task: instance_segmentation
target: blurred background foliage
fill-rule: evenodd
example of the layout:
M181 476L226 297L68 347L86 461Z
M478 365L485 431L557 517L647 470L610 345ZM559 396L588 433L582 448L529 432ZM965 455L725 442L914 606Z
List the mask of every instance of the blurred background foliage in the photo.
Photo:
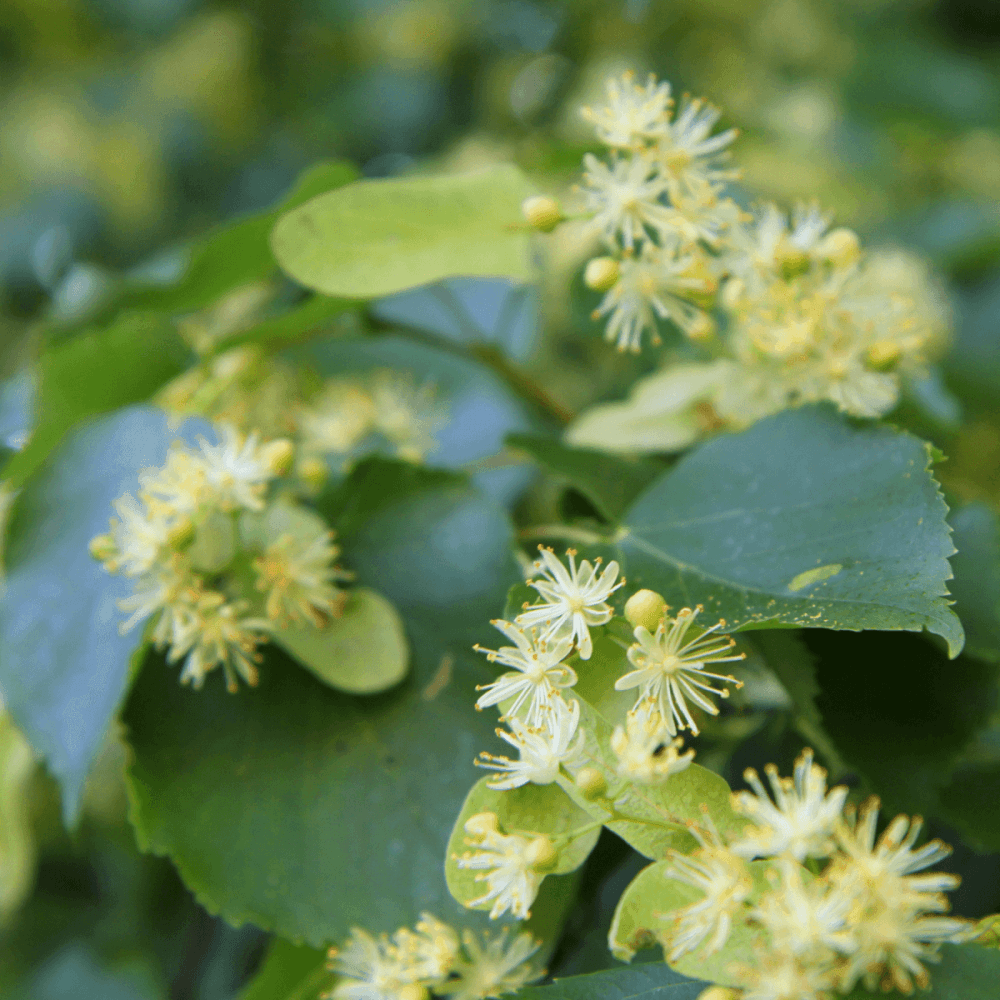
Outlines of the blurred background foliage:
M318 160L348 159L369 177L426 169L463 169L513 159L544 189L565 196L593 139L577 108L598 98L606 78L627 68L654 73L724 108L723 124L743 129L738 153L750 197L818 200L871 242L901 244L923 251L951 282L959 328L945 375L968 409L961 431L945 421L927 431L948 443L951 461L939 469L948 490L960 499L1000 500L1000 337L1000 11L992 0L182 0L4 0L0 8L0 362L6 376L19 369L45 316L72 315L120 275L171 267L170 250L211 225L274 204L306 166ZM167 862L138 855L126 819L119 760L111 750L89 788L84 821L72 835L61 829L57 796L16 731L0 733L0 873L0 979L0 995L45 1000L220 1000L234 996L262 951L263 935L248 927L235 932L194 904ZM543 367L553 394L571 410L601 393L620 393L641 369L580 335L577 311L564 293L547 298ZM966 848L976 879L966 899L970 916L999 906L1000 863ZM596 939L565 945L565 972L591 969L604 944ZM551 247L550 273L562 280L580 261L570 240ZM604 886L584 898L598 916L618 895ZM591 861L606 868L622 862L613 843Z

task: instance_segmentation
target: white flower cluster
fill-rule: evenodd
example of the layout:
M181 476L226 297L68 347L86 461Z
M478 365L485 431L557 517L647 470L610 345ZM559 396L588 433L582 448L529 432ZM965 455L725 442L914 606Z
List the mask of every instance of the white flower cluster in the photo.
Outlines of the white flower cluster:
M115 501L110 533L92 539L91 552L108 571L135 579L135 593L118 604L129 616L119 628L123 634L147 619L151 621L151 637L158 647L168 649L168 662L185 660L180 679L200 688L207 673L221 666L229 689L236 690L238 676L253 686L257 680L257 647L274 627L307 622L318 628L340 613L345 596L337 584L350 576L333 564L339 552L322 521L282 499L267 500L270 482L291 468L294 448L286 438L262 444L254 434L246 438L230 426L221 425L215 446L202 437L196 450L175 441L163 467L140 472L138 499L129 493ZM232 571L243 555L249 572Z
M386 441L398 458L418 463L437 448L436 434L448 423L448 413L432 383L418 384L410 374L381 369L366 377L328 379L311 402L299 408L297 415L303 457L306 462L311 456L330 455L347 458L376 436Z
M455 929L425 912L413 929L401 928L390 938L385 935L377 938L355 927L348 943L341 949L330 949L330 968L340 977L328 996L334 1000L426 1000L430 993L459 1000L483 1000L516 991L519 987L541 975L541 971L528 962L540 945L526 931L517 935L508 943L508 928L493 938L466 930L460 935Z
M879 800L870 798L858 815L844 808L847 788L826 789L826 772L814 762L811 750L805 750L796 762L793 779L781 778L773 767L767 769L774 800L751 769L745 776L754 791L734 794L733 807L751 821L738 837L726 844L706 813L704 826L690 826L699 846L691 855L673 854L666 876L702 892L699 900L664 915L660 938L670 962L700 948L705 956L723 949L734 925L746 922L764 931L753 963L734 967L749 1000L831 1000L835 992L849 993L860 980L868 988L909 992L928 983L927 961L935 962L940 942L967 940L970 923L941 915L949 908L944 893L959 884L956 875L920 872L948 856L950 849L937 840L914 850L922 822L899 815L876 840ZM769 888L754 899L754 881L747 862L755 858L774 859L775 867L768 872ZM809 858L814 866L811 871L801 864Z
M738 174L727 164L735 129L711 135L720 113L699 100L686 100L674 116L669 84L650 80L642 87L628 74L609 83L607 105L583 111L610 150L609 162L585 156L582 191L588 230L600 236L609 254L591 259L584 272L588 286L605 294L594 317L607 317L606 336L624 350L639 351L644 337L659 343L658 321L667 320L692 340L711 344L721 378L711 403L722 420L741 426L791 405L827 399L854 416L875 417L890 410L898 400L900 372L919 372L947 335L950 317L941 292L920 262L902 253L862 254L856 234L846 229L828 230L830 219L814 206L798 208L790 221L776 206L766 205L747 216L723 191Z

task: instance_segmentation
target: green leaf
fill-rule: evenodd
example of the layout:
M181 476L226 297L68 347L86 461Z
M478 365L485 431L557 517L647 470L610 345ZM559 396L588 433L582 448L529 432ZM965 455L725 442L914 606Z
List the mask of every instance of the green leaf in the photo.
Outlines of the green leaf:
M633 880L620 898L609 934L609 947L618 959L630 961L637 951L663 944L660 934L668 928L672 911L704 899L704 893L695 887L665 876L670 867L670 861L659 861L646 867ZM730 971L734 963L755 965L757 953L766 939L763 932L750 926L745 921L735 920L725 946L713 955L706 954L702 945L669 964L684 975L696 975L721 985L738 986ZM764 872L774 865L768 861L749 862L747 868L759 891L765 887Z
M663 462L652 459L644 459L616 456L589 449L570 447L550 438L521 434L509 434L506 440L508 445L526 452L548 471L564 478L588 498L607 521L618 522L625 511L647 487L666 470Z
M985 503L971 503L953 511L950 520L957 552L951 561L955 577L950 587L956 601L954 609L963 623L967 640L966 651L971 655L1000 660L1000 525L996 514Z
M272 234L272 247L279 264L297 282L326 294L349 298L374 298L453 276L502 276L529 280L528 243L519 204L531 191L520 170L511 165L498 165L474 173L360 181L314 199L280 217Z
M372 694L392 688L403 679L408 669L409 655L403 623L392 604L375 591L364 587L351 589L342 614L320 629L309 626L291 626L274 630L272 638L323 682L339 690L353 694Z
M316 945L342 939L353 925L390 932L428 910L448 921L461 912L446 890L442 863L450 830L473 775L472 760L478 749L492 747L493 719L474 711L475 685L490 679L484 660L468 651L473 640L482 639L516 572L511 554L512 530L505 513L452 474L431 473L399 463L365 463L330 503L346 563L356 572L359 585L376 587L401 611L413 653L412 674L391 692L363 699L331 690L272 645L266 646L259 687L230 696L213 679L198 693L177 684L177 671L151 656L133 687L124 715L132 751L129 781L132 819L142 844L158 853L168 853L204 906L236 923L248 920L288 938Z
M697 448L645 491L625 515L619 546L630 584L659 591L672 606L704 604L709 618L724 617L739 627L764 627L773 622L832 629L930 630L946 638L952 657L963 648L962 624L948 606L946 582L952 575L946 558L954 552L945 518L947 508L930 473L927 445L914 438L882 426L854 426L827 407L788 410L741 433L721 436Z
M132 958L109 967L88 946L78 942L68 945L48 960L37 972L25 993L16 992L12 1000L157 1000L164 995L165 986L149 961L144 958Z
M64 814L69 822L76 816L83 783L129 680L130 658L142 641L141 628L120 636L117 626L122 619L115 602L133 592L132 580L109 576L89 554L88 545L93 536L106 531L114 499L137 488L137 474L143 467L162 464L174 434L162 412L134 407L73 431L21 494L8 531L5 590L0 605L0 681L7 707L34 748L47 758L49 769L62 785Z
M333 978L327 967L327 957L324 951L292 943L276 937L272 942L262 966L252 981L240 995L239 1000L318 1000L320 994L328 991Z
M596 844L601 827L594 828L592 817L577 807L557 785L527 785L507 791L496 791L487 786L488 777L483 777L469 791L451 833L445 857L445 871L449 892L464 906L485 893L483 882L476 879L478 872L458 867L457 859L468 850L464 825L472 815L490 811L497 815L501 831L505 833L546 834L553 838L559 854L551 874L558 875L574 871L582 865ZM489 910L493 902L486 902L474 908Z
M86 332L48 347L38 360L38 386L34 404L37 424L24 450L12 456L4 469L4 476L14 488L21 486L52 452L70 429L90 417L148 399L157 389L184 369L190 361L189 352L172 326L161 317L129 312L105 329Z
M1000 979L1000 952L974 944L953 945L947 943L941 947L941 963L928 965L931 981L929 990L918 994L926 1000L995 1000ZM849 994L846 1000L867 1000L874 997L885 997L886 993L871 993L860 986Z
M521 988L517 995L523 1000L696 1000L708 984L682 976L663 963L648 963L556 980L545 986Z
M351 303L321 295L312 295L300 304L279 315L254 324L250 329L241 331L221 339L214 347L214 354L242 344L265 344L273 347L294 344L318 334L330 325L329 320L353 307Z

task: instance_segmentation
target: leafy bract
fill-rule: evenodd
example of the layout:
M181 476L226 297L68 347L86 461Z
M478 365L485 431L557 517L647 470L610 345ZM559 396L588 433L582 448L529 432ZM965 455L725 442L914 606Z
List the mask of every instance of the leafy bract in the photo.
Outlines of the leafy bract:
M971 503L956 509L950 519L957 552L952 561L955 578L950 587L955 597L955 610L964 625L967 641L966 649L969 654L995 660L1000 659L1000 526L996 515L985 503Z
M461 477L387 462L364 463L325 508L359 585L376 587L401 611L413 652L413 671L403 684L380 696L361 698L330 690L272 645L266 646L259 688L227 696L220 682L195 693L179 686L175 671L151 656L132 690L124 715L133 755L129 778L133 820L143 845L170 856L204 905L235 923L249 920L289 938L317 945L343 938L354 924L385 932L413 922L423 909L448 920L457 910L445 887L442 862L449 833L468 786L476 749L492 746L492 720L472 710L475 684L490 679L483 662L468 650L501 602L515 574L509 521L501 509L474 491Z
M525 177L513 165L497 165L474 173L359 181L309 201L279 218L272 234L272 249L282 268L299 283L329 295L360 299L380 297L452 276L505 276L524 281L530 277L527 237L519 206L530 191Z
M10 458L3 475L14 486L21 486L48 456L71 428L90 417L148 399L157 389L185 368L190 359L189 352L171 324L152 314L128 313L122 315L109 327L86 332L51 345L42 352L37 364L37 385L33 405L37 423L24 450Z
M538 987L525 987L518 991L518 996L526 1000L696 1000L707 987L707 982L686 978L662 963L647 963L556 980L550 984Z
M137 488L137 473L145 466L161 464L174 437L164 413L144 408L129 408L72 432L43 469L27 483L17 505L7 535L7 577L0 607L0 679L8 709L35 749L47 758L49 768L62 785L64 811L68 820L75 817L84 780L127 684L130 659L141 641L141 629L122 636L117 629L122 617L115 602L132 592L131 580L109 576L89 554L88 545L93 536L106 531L114 499Z
M927 445L914 438L882 426L855 426L826 407L785 411L739 434L725 435L702 445L647 489L624 516L620 549L630 584L657 590L674 606L704 604L709 618L725 617L734 626L763 627L775 621L815 628L919 630L925 628L945 637L953 657L963 648L962 624L948 606L946 582L952 575L946 558L955 551L945 519L946 506L930 473Z
M527 452L541 465L551 472L564 478L590 500L602 516L611 521L617 521L642 492L666 470L662 461L611 455L591 449L570 447L552 439L534 435L510 434L507 438L508 445Z
M490 811L497 816L500 829L505 834L517 833L526 836L533 834L550 836L557 851L557 858L551 874L556 875L569 873L580 867L595 846L600 830L586 813L579 809L556 784L542 785L528 784L512 790L498 791L487 787L488 777L479 780L469 792L456 821L449 840L445 862L446 880L451 893L463 906L470 907L470 901L485 896L484 883L476 878L478 872L459 867L457 860L469 850L463 825L471 816ZM472 908L490 909L493 902L486 902Z

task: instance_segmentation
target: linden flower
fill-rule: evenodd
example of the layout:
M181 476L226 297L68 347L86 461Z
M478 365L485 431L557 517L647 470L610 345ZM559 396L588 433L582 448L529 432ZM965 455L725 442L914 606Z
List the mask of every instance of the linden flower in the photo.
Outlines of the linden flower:
M611 148L638 147L665 134L671 105L671 85L667 82L657 84L655 75L650 74L646 86L640 86L634 82L634 73L626 71L620 79L609 79L606 85L607 105L596 109L585 107L581 109L582 116L594 125L598 138Z
M256 589L267 594L265 608L268 618L280 624L307 620L317 628L322 628L328 620L341 614L346 595L335 586L335 581L347 581L352 575L332 564L341 550L332 543L333 532L325 532L307 542L289 533L283 534L265 550L263 555L252 562L257 576Z
M205 464L205 474L208 485L216 494L219 505L224 511L240 508L257 511L264 507L263 493L268 482L274 475L271 448L276 442L261 446L257 432L245 437L230 424L223 424L218 427L220 443L212 446L203 436L199 438L201 456Z
M655 175L649 162L641 158L613 159L610 166L588 153L584 157L584 211L592 216L586 227L587 231L599 234L608 246L616 250L622 245L628 251L648 238L647 227L658 235L661 241L668 241L677 232L678 214L676 210L663 204L661 200L666 191L666 182Z
M503 776L487 781L488 787L498 790L509 790L528 783L549 784L556 780L562 763L571 763L579 758L585 734L579 730L580 704L574 698L568 706L560 696L554 696L544 710L542 727L529 727L516 717L507 718L510 733L498 728L496 733L519 752L520 759L516 761L482 752L475 763L479 766L500 772Z
M516 645L503 647L496 651L485 649L477 644L474 649L486 653L489 661L515 668L515 672L506 673L488 685L480 685L476 688L485 692L476 702L476 708L480 709L510 700L514 701L504 714L506 718L516 717L527 701L525 720L530 727L543 724L545 708L550 705L553 695L558 689L572 687L578 679L574 670L561 662L572 650L573 640L570 636L559 638L550 646L545 639L539 639L534 632L530 635L512 623L495 619L491 623Z
M374 375L371 386L374 428L393 444L399 457L412 462L419 462L438 447L436 435L449 421L447 409L438 401L436 387L429 382L417 386L411 375L381 369Z
M443 982L451 971L459 953L459 940L455 929L425 911L421 916L412 931L402 927L394 936L394 943L407 978L428 984Z
M146 509L130 493L126 493L111 504L119 517L110 519L112 545L110 558L103 560L109 572L121 572L127 576L138 576L145 573L153 566L168 543L171 524L166 516L150 517Z
M542 640L562 640L566 637L577 646L581 659L590 659L593 647L588 627L606 624L613 616L613 609L607 602L611 594L625 583L624 579L616 583L619 569L617 562L612 561L600 572L601 560L597 559L593 565L586 559L576 566L574 550L567 550L568 570L551 549L538 546L541 558L533 564L533 569L541 574L540 578L526 581L541 595L542 603L530 606L514 620L519 626L530 628L540 627Z
M527 962L542 944L525 931L517 935L507 944L510 928L505 927L498 936L492 939L484 932L481 939L470 930L463 931L462 942L467 959L458 961L453 971L458 978L440 988L439 992L450 996L455 1000L483 1000L514 992L522 986L541 975L541 971Z
M710 283L706 277L695 274L695 256L681 255L675 250L661 250L647 244L637 257L627 257L620 262L620 275L593 314L594 319L609 315L604 339L616 343L619 350L641 351L643 333L650 330L654 344L659 342L656 326L656 317L671 321L689 336L696 337L704 332L708 319L704 312L685 297L710 291Z
M752 889L752 880L744 861L724 846L706 810L707 829L701 829L691 822L688 827L701 846L689 855L670 852L671 867L666 871L666 877L694 887L704 893L704 898L667 914L673 923L666 933L671 962L697 947L711 934L704 954L709 955L721 949L728 938L734 916L740 912Z
M330 995L338 1000L412 1000L411 991L406 989L413 981L404 975L403 964L396 948L384 937L377 939L359 928L353 928L349 943L342 949L330 949L330 969L347 978L338 982Z
M745 991L740 994L740 1000L830 1000L831 991L836 984L836 973L828 963L818 963L803 961L790 954L770 952L762 956L753 967L738 966L737 971L743 974L748 984Z
M845 786L834 787L827 794L826 781L827 772L813 761L812 750L805 749L795 763L794 778L780 778L776 766L770 765L765 769L774 795L773 802L753 768L744 772L745 779L753 789L753 794L745 791L733 794L733 805L736 810L752 819L755 825L744 831L743 839L731 846L734 852L746 858L787 855L801 862L807 857L827 857L833 849L833 834L839 822L848 791Z
M163 467L143 470L138 477L143 496L151 510L164 515L174 515L193 512L204 501L207 482L207 466L200 455L192 453L182 442L175 441L167 454Z
M689 628L703 608L699 605L696 609L682 608L671 621L665 616L653 635L642 625L633 630L637 642L628 651L628 659L636 669L619 678L614 688L621 691L641 687L641 692L636 707L645 699L655 700L668 732L672 737L680 729L689 728L695 736L699 731L687 705L688 699L712 715L718 715L718 709L705 693L728 698L728 688L716 689L704 679L727 681L741 687L741 683L731 676L711 673L704 669L707 664L745 659L745 654L727 655L736 643L733 639L712 634L726 625L722 620L692 639L685 641Z
M620 776L636 783L649 785L661 783L672 775L686 769L696 755L692 748L683 754L678 753L684 742L679 737L669 741L669 733L654 701L648 698L627 714L626 727L616 726L610 740L610 745L618 759L617 772Z
M171 648L166 660L172 664L187 656L180 678L182 683L189 683L200 689L207 673L219 665L223 668L227 688L231 693L237 690L237 676L241 677L252 686L258 682L256 647L271 626L267 619L242 616L244 602L227 603L222 593L210 591L200 594L192 604L177 607L171 637Z
M486 881L487 893L464 904L471 909L492 900L490 919L496 919L509 911L515 919L527 919L544 875L536 868L547 866L554 858L553 844L546 836L540 836L530 840L518 834L505 835L498 831L495 813L482 813L472 817L465 823L465 831L471 835L466 840L467 845L478 849L474 852L466 852L455 859L459 868L481 871L475 881Z
M803 880L801 866L787 858L781 861L781 884L764 895L753 913L753 918L767 929L775 950L818 962L823 961L827 951L849 955L857 949L857 944L849 924L849 915L855 902L854 894L818 879L807 886Z
M374 404L368 392L353 382L342 380L328 380L312 404L299 409L298 421L306 450L324 453L346 454L359 444L371 431L374 423Z
M676 190L691 192L705 187L716 188L740 176L740 171L723 166L729 155L727 149L737 137L738 130L730 129L712 137L711 133L721 114L719 110L699 99L685 99L674 121L669 124L652 155L667 177L672 192Z
M125 635L141 622L157 613L163 613L157 628L157 633L163 633L165 642L173 627L173 608L184 601L186 593L197 585L186 559L180 553L172 553L168 559L140 578L133 594L116 602L120 611L132 613L127 620L119 624L119 634Z

